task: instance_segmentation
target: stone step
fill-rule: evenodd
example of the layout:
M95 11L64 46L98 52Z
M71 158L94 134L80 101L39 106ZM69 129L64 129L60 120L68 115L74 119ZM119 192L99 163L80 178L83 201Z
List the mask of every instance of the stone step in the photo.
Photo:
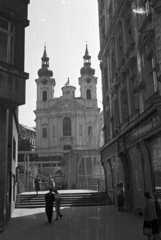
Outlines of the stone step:
M63 193L61 194L62 198L61 206L65 207L80 206L93 206L106 205L107 203L106 193L94 192L96 193L65 193L67 194ZM38 194L37 196L33 194L22 194L18 195L16 201L15 208L40 208L45 207L45 193L43 194Z

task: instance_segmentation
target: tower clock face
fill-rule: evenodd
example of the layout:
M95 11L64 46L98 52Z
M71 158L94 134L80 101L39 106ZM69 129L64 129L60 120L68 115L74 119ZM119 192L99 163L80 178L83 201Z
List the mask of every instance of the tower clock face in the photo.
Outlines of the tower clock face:
M43 79L42 82L43 85L47 85L47 82L49 82L45 79Z
M90 78L87 78L86 81L88 84L92 81L91 80Z

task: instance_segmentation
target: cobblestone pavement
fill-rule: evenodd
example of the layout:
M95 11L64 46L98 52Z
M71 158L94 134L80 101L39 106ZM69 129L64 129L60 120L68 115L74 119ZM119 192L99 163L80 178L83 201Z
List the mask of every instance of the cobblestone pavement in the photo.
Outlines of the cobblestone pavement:
M58 221L55 221L55 211L53 215L53 220L51 224L48 224L44 209L15 209L13 213L12 217L5 229L0 235L0 240L146 240L142 233L142 222L143 220L141 216L132 215L134 214L118 212L115 206L96 206L94 207L84 207L62 208L61 211L63 215L62 219Z

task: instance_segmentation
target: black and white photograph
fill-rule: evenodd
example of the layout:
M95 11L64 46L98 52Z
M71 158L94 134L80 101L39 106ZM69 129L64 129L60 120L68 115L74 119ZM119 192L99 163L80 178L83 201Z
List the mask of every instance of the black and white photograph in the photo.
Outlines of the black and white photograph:
M0 0L0 240L161 240L161 0Z

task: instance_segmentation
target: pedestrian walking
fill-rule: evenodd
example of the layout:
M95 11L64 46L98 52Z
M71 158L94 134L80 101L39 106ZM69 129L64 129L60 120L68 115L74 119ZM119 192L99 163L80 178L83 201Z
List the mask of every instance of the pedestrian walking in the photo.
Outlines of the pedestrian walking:
M62 198L58 191L56 190L54 190L55 196L55 203L56 215L56 219L54 220L59 220L60 217L60 220L63 216L60 211L60 207Z
M51 190L54 191L55 187L55 183L51 175L49 177L48 185L49 183L49 188L53 189Z
M158 200L158 194L156 193L153 194L154 198L154 202L155 206L158 219L159 231L158 235L158 239L161 239L160 233L161 231L161 208L160 204Z
M45 204L46 202L45 210L48 220L49 224L50 223L52 222L53 210L53 206L55 199L55 197L53 193L52 194L52 189L50 188L48 193L45 194Z
M124 200L122 187L120 186L118 186L117 197L118 207L118 211L122 211L123 213Z
M154 202L149 192L146 192L144 193L145 201L143 212L143 217L144 221L143 226L143 234L146 235L148 240L152 239L151 238L151 236L153 236L153 240L156 240L158 236L159 232L158 218L157 215Z
M35 187L36 195L38 195L38 191L40 191L40 178L37 176L39 175L37 175L34 181Z

